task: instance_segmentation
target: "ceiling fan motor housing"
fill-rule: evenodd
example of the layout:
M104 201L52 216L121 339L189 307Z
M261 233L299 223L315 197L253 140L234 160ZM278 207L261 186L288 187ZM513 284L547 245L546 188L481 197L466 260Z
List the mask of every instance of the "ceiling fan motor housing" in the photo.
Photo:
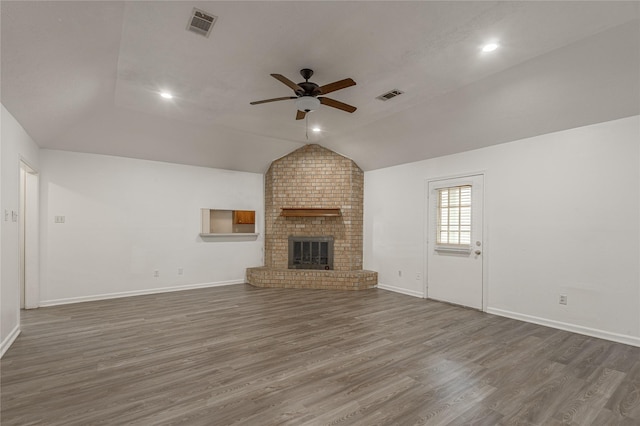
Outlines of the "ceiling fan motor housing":
M300 96L316 96L321 94L322 93L319 87L316 83L310 82L302 82L297 84L304 90L302 91L297 90L296 93Z

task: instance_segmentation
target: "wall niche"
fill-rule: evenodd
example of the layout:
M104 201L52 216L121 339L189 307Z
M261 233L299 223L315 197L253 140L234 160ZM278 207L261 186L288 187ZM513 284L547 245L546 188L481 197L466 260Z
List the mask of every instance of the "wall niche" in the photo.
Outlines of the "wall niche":
M204 237L214 236L257 235L255 227L255 211L251 210L239 210L209 209L203 208L201 211L201 230L200 235Z

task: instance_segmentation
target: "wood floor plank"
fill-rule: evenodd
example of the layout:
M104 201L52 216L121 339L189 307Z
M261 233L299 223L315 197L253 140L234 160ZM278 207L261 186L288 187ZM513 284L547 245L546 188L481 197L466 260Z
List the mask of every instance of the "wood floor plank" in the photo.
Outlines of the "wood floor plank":
M562 402L559 409L553 417L565 424L588 424L590 419L596 417L611 396L614 389L618 387L626 374L606 368L601 368L595 372L587 383L573 394Z
M245 285L232 286L82 303L22 312L22 333L0 362L1 425L257 425L506 425L511 424L546 425L640 425L640 348L615 343L377 289L355 292L290 289L260 289Z

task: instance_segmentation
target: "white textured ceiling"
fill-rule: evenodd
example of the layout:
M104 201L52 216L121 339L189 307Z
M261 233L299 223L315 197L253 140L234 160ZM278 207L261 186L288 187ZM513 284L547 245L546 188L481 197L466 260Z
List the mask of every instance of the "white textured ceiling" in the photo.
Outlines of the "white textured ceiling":
M467 150L544 133L628 116L640 113L640 27L639 2L482 2L355 2L337 1L315 2L229 2L1 1L1 101L41 147L122 156L263 173L271 161L308 142L319 143L354 159L364 171ZM309 115L308 125L320 125L324 131L306 136L305 120L296 121L293 100L252 106L250 101L293 95L292 90L268 75L277 72L299 83L301 67L316 71L311 80L321 85L351 76L358 84L328 95L359 108L352 114L324 106ZM194 5L219 17L209 39L185 30ZM484 55L478 48L491 39L500 39L501 49ZM375 97L394 88L406 93L384 103ZM160 90L170 90L176 97L168 102L158 96Z

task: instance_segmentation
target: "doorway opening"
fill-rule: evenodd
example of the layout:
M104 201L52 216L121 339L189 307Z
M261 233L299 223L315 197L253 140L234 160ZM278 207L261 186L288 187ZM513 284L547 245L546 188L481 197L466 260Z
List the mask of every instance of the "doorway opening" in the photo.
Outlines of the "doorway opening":
M20 185L19 225L20 281L20 309L30 309L37 308L39 304L39 188L39 177L36 171L21 159L20 164Z

